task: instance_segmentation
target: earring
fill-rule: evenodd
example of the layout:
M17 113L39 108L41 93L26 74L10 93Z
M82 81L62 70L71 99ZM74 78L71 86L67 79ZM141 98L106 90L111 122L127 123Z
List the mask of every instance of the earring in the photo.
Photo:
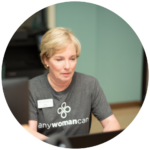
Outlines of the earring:
M46 65L48 69L48 67L50 66Z

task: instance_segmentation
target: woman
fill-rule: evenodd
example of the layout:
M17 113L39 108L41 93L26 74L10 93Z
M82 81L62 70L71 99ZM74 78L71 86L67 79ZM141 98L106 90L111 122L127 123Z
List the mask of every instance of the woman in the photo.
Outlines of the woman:
M54 28L46 33L42 38L40 49L42 50L40 55L42 63L49 72L48 74L41 75L30 80L29 96L30 102L30 113L29 126L35 136L41 140L45 140L49 136L54 133L62 133L67 136L70 136L84 134L88 134L90 129L91 113L95 115L100 122L104 128L104 132L109 131L115 130L119 130L120 126L113 113L109 105L106 100L105 96L97 80L93 77L79 73L75 72L75 68L77 63L77 57L79 57L81 49L80 43L78 40L70 30L63 28Z

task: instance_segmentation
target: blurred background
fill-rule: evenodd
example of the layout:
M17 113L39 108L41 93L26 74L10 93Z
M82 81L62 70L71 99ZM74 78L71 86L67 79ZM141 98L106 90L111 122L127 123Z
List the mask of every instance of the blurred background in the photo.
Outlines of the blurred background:
M57 27L64 27L72 30L81 43L81 54L78 60L76 71L89 75L97 78L106 96L107 100L120 124L122 129L124 129L131 123L138 113L144 101L148 83L148 68L147 61L144 50L140 41L136 34L133 30L124 20L114 13L100 6L88 3L80 2L67 2L54 5L41 10L29 17L22 25L18 25L18 30L14 34L8 45L4 56L2 68L2 80L13 78L27 77L30 79L46 72L40 60L39 54L40 52L39 45L43 34L50 29ZM95 117L92 115L92 123L90 133L102 132L102 127Z

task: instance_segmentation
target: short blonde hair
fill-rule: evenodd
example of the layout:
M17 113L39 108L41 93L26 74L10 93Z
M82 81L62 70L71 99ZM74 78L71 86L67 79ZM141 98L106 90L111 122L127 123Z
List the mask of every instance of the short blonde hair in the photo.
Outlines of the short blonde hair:
M76 56L79 57L81 50L81 46L79 41L75 36L71 30L65 28L59 27L52 29L48 31L43 35L40 46L41 53L40 54L41 61L46 69L48 69L45 64L44 61L44 57L46 57L48 59L55 54L59 52L66 47L67 47L68 44L72 42L74 45L76 49Z

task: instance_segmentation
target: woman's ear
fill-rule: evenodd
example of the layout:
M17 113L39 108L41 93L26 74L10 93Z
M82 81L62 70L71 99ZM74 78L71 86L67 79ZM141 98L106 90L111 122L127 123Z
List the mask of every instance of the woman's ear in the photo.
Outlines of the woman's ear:
M47 65L48 65L48 60L44 54L43 58L44 64Z

